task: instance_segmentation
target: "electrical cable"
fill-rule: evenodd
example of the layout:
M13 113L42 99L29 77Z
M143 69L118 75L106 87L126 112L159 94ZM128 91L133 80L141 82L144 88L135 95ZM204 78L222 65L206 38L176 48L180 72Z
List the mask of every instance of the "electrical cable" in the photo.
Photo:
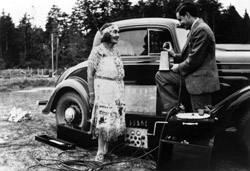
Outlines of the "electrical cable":
M100 169L104 168L102 166L103 164L99 162L93 161L77 160L70 160L62 162L62 166L66 169L67 169L71 171L89 171L90 169L92 170L96 168L100 168ZM69 166L74 166L72 165L77 166L75 165L80 166L84 166L86 169L85 170L81 169L77 169Z
M112 148L109 153L111 153L117 148L120 146L123 146L116 151L119 151L126 147L125 144L128 144L125 142L123 143L121 143Z
M140 159L145 156L159 148L159 146L156 147L148 152L138 157L127 160L123 160L114 162L106 163L101 166L105 166L104 167L106 166L115 164L120 163L129 162L134 161L138 159Z
M71 169L71 167L65 165L69 164L73 164L75 165L77 164L87 166L89 166L89 170L92 166L92 169L100 171L104 169L107 166L114 165L112 164L122 163L131 162L141 158L151 153L157 149L158 149L159 146L156 147L148 152L138 157L127 160L123 160L119 161L111 162L103 164L99 163L100 162L91 161L85 161L77 160L62 162L66 168ZM138 152L139 148L138 148L134 154L130 156L130 157L134 155ZM98 164L93 164L93 163L97 163ZM78 171L76 168L75 171ZM86 162L88 163L87 165ZM84 161L85 163L83 163Z
M38 158L34 158L34 160L39 164L33 165L31 166L26 169L26 171L30 170L31 168L38 167L43 167L48 168L53 170L68 171L66 170L62 170L62 168L58 166L60 165L62 161L55 159L46 159ZM55 161L55 163L47 163L45 164L39 161L43 161L41 160L46 161ZM57 167L53 167L50 165L53 165Z
M38 167L45 168L43 167L51 169L54 171L56 170L63 171L68 171L70 170L66 170L61 168L55 168L47 166L50 164L47 164L46 166L38 164L30 166L26 169L26 171L30 171L32 169L33 171L33 168L40 168Z
M68 171L68 170L77 171L83 171L83 169L77 169L70 166L79 166L87 168L85 170L87 171L91 169L92 170L97 167L100 167L102 163L94 161L90 161L77 159L74 160L70 160L62 161L61 166L62 164L62 167ZM69 150L62 152L58 154L58 157L61 158L61 155L66 154L68 154L69 157L78 158L82 158L88 156L87 152L88 153L89 153L93 150L91 149L96 149L96 147L82 151L78 150L79 151L73 150ZM76 151L78 154L79 155L75 155Z
M53 170L70 171L83 171L96 170L100 171L104 169L104 166L106 166L106 163L105 165L99 162L94 161L78 160L68 160L64 161L60 159L47 159L43 159L38 157L34 157L34 153L32 156L32 158L39 164L31 166L25 170L27 171L33 168L38 167L43 167L48 168ZM78 158L80 157L84 157L83 151L79 152L82 153L79 155L75 155L73 154L80 151L69 150L67 151L65 151L58 154L58 157L60 158L60 156L66 153L69 154L70 157ZM73 166L79 166L87 168L85 169L78 169L71 167ZM125 161L120 161L118 162L111 162L107 165L109 165L122 162L127 162ZM43 163L40 161L50 161L50 163ZM86 152L89 152L89 150L86 150ZM54 165L56 167L51 167ZM86 153L85 156L87 155ZM133 160L135 159L130 159Z
M131 155L129 156L132 157L136 155L136 154L139 150L139 148L137 148L135 152Z
M178 95L178 106L180 106L180 99L182 88L182 76L180 76L180 85Z
M143 147L142 144L142 139L141 141L141 147L143 150L144 154L147 153ZM149 154L152 159L153 157L154 156L150 155L150 152L147 156L147 159L150 160L151 160L148 156Z
M53 170L68 171L90 171L88 170L97 171L101 171L105 169L105 167L115 164L120 163L133 162L138 159L140 159L156 150L159 146L156 147L143 155L142 155L135 158L132 158L128 160L124 160L106 163L103 164L99 162L94 161L78 160L68 160L64 161L60 159L45 159L37 157L34 156L34 152L32 156L32 157L38 164L30 166L25 170L28 171L32 169L32 168L43 167L48 168ZM85 170L81 169L77 169L70 166L81 166L86 168ZM40 161L50 161L50 163L44 163ZM66 152L61 152L63 153L59 153L59 157ZM136 154L138 152L139 148L138 148L134 154L132 156ZM70 154L74 151L70 150L71 151L66 153L68 153ZM79 155L77 156L73 156L75 157L79 157Z
M74 150L70 150L64 151L58 154L59 159L61 156L62 155L66 153L68 154L68 156L75 158L77 157L80 158L84 157L88 154L84 154L87 152L91 152L93 150L91 149L96 149L96 147L92 148L90 148L82 151L78 150L79 151ZM71 155L74 154L76 152L78 152L78 155Z
M167 114L165 118L165 121L164 122L167 122L165 123L164 123L162 128L160 136L160 139L158 140L161 140L165 127L165 125L166 125L168 121L170 117L170 114L177 108L175 107L174 107L170 109Z
M53 170L68 171L87 171L92 170L96 168L98 168L102 169L102 163L94 161L76 160L71 160L63 161L56 159L49 159L35 158L35 161L39 164L31 166L25 170L27 171L31 169L31 168L38 167L43 167L48 168ZM84 166L86 168L85 170L81 169L77 169L70 166ZM55 161L55 163L47 163L45 164L41 162L42 160L47 161ZM57 166L55 167L51 167L51 165Z
M76 160L68 160L62 161L64 160L60 159L61 155L65 154L65 153L69 154L70 157L77 158L83 157L87 155L88 154L83 154L83 151L79 151L71 150L65 151L58 154L59 159L45 159L37 157L35 157L33 152L32 158L38 163L38 164L30 166L25 170L27 171L31 170L33 168L39 167L43 167L48 168L53 170L68 171L90 171L88 170L97 171L101 171L105 169L105 167L119 163L130 162L134 162L135 160L143 158L143 157L148 155L157 149L158 149L159 145L157 147L142 155L135 158L132 158L128 160L124 160L111 162L102 164L102 163L94 161ZM117 145L110 151L114 151L117 148L122 145L122 148L126 147L125 144L127 143L122 143ZM85 169L86 170L73 168L72 166L79 166L87 168ZM128 157L133 157L139 150L139 148L137 148L137 150L130 156ZM75 152L80 152L80 155L74 155ZM48 163L44 163L41 161L51 161ZM90 148L89 150L86 150L86 152L90 152Z

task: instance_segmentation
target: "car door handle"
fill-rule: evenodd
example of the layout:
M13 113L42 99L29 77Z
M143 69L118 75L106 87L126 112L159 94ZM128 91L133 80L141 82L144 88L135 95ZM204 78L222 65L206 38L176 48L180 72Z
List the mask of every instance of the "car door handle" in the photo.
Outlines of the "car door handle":
M198 125L198 123L197 122L191 123L183 122L182 125Z

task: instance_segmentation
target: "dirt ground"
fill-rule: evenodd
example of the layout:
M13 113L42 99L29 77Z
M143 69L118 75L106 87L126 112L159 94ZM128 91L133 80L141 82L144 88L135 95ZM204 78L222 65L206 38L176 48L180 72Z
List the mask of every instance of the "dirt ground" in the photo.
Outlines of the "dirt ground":
M93 161L97 149L90 150L86 150L78 148L75 150L70 152L66 152L35 140L35 136L41 135L45 134L56 138L56 123L55 116L52 114L45 115L41 114L42 106L38 107L35 102L39 100L49 99L53 88L37 88L31 89L30 86L27 90L19 91L0 91L0 131L1 129L0 138L0 171L40 171L63 170L61 171L74 170L68 168L62 167L62 161L76 160ZM155 170L156 166L155 162L143 159L141 160L129 157L124 157L112 155L110 160L105 161L106 163L113 162L119 162L108 166L103 170L114 171L121 171L125 170L130 171L144 171ZM246 166L243 164L241 155L239 158L239 153L233 153L224 148L225 151L221 151L218 159L218 163L216 167L216 171L247 171ZM10 112L13 107L20 108L25 111L30 111L32 119L16 123L7 121L10 115ZM80 170L88 170L88 168L96 166L98 163L84 163L86 166L70 165ZM120 162L125 160L130 160L130 162ZM230 138L227 142L231 142ZM223 143L221 147L225 146Z
M50 93L51 92L45 91L39 91L38 93L10 92L1 92L0 109L0 131L1 129L0 138L0 146L1 150L0 157L0 170L2 171L6 170L13 171L22 171L32 165L36 164L34 157L38 156L40 157L44 157L48 156L53 157L52 155L61 152L57 149L53 148L44 145L39 142L35 141L35 135L46 134L55 136L55 120L53 116L49 115L45 116L41 114L40 109L37 107L36 102L40 98L48 98ZM10 112L13 107L20 108L26 111L30 111L32 118L31 120L26 120L22 122L14 123L16 122L7 122L10 115Z
M0 131L1 129L0 138L0 171L22 171L31 170L42 171L59 170L60 165L57 160L75 160L79 159L87 161L93 161L96 152L96 148L90 151L78 148L70 153L68 153L54 147L45 144L35 140L35 136L42 135L48 135L52 137L56 137L56 121L53 114L44 115L40 113L43 107L39 107L35 104L37 100L41 100L48 99L51 93L51 89L39 88L22 91L0 92ZM140 160L133 160L133 162L125 163L118 163L108 167L106 170L120 170L118 171L127 170L155 170L155 163L151 161L147 161L143 160L143 165ZM10 112L13 107L20 108L24 111L30 111L32 118L31 120L26 120L17 123L8 121L10 114ZM127 160L132 158L119 157L114 155L113 157L116 161ZM74 166L79 169L86 170L86 167ZM48 164L50 163L56 163L52 165L43 166L40 164ZM106 162L111 162L107 160Z

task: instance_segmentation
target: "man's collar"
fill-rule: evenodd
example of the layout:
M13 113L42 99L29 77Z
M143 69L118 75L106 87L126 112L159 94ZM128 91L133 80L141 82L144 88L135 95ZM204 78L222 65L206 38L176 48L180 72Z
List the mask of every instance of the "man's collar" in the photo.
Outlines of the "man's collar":
M199 19L198 16L193 23L191 27L191 30L195 24Z

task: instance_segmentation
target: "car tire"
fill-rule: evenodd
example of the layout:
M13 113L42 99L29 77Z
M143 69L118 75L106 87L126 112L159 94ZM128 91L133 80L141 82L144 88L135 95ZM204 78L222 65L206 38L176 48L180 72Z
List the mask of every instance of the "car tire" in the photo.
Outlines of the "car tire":
M61 96L56 106L56 120L57 126L62 124L66 124L68 126L74 127L74 128L82 130L86 130L87 126L88 126L87 121L88 111L88 107L87 100L80 97L80 95L75 92L68 92ZM68 108L72 108L75 112L76 113L74 117L71 122L67 120L66 113L67 109L70 109Z

